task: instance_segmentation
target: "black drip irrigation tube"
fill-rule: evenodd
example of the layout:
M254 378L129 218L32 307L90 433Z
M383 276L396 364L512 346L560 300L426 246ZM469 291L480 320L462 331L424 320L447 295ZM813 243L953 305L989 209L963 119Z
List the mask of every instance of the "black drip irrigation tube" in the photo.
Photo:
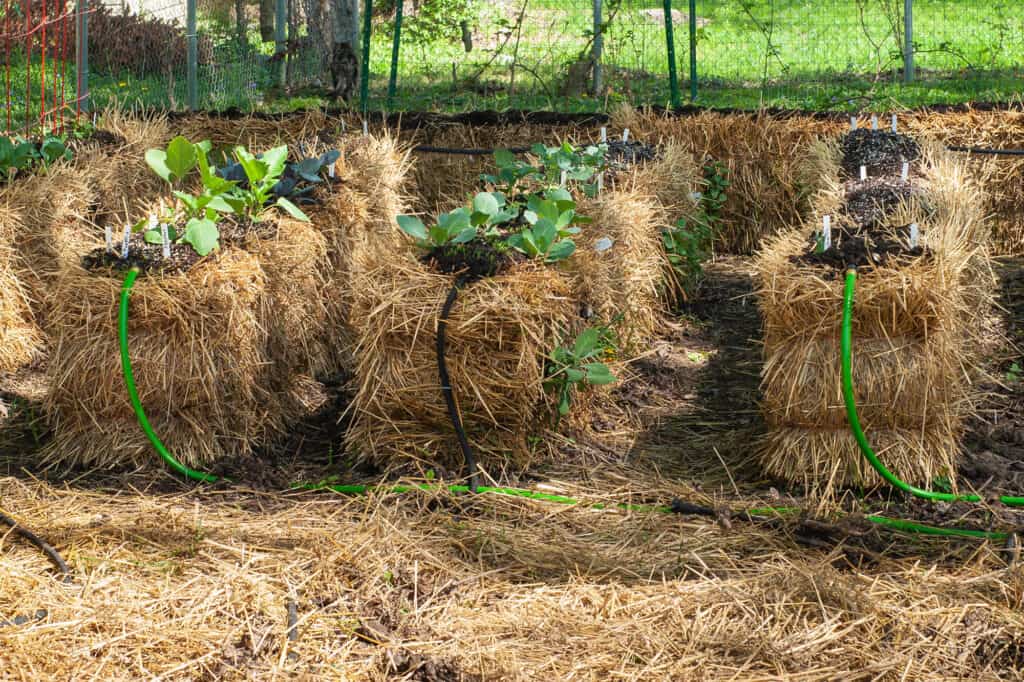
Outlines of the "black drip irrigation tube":
M55 548L40 537L20 524L14 518L0 511L0 522L10 527L13 532L41 550L47 557L58 571L64 582L71 582L72 578L71 571L64 559Z
M446 335L447 321L460 289L465 283L465 279L460 278L452 286L443 305L437 328L436 339L436 356L441 390L445 400L449 418L456 433L464 458L470 485L470 490L474 493L478 491L479 485L478 476L479 470L472 447L468 441L457 407L447 368L446 357Z
M476 464L464 432L457 428L471 474L471 485L418 484L406 485L344 485L327 482L297 483L291 486L291 490L327 490L348 495L363 495L376 492L396 494L445 490L454 493L492 494L587 508L593 510L615 510L628 512L718 516L718 510L676 499L669 504L588 503L572 497L526 489L484 486L477 485L472 476L476 471ZM952 495L922 491L903 482L883 466L864 437L857 417L852 385L851 360L852 353L851 328L856 269L851 267L847 272L844 294L842 337L843 389L851 428L865 456L875 469L894 487L934 500L980 502L981 498L975 495ZM138 268L131 268L125 277L121 293L119 313L119 343L125 384L140 425L158 453L172 469L189 479L204 482L229 481L184 466L166 449L151 427L137 393L129 354L128 331L129 303L131 291L139 273ZM1010 533L960 528L939 527L908 520L872 514L862 517L868 522L902 532L927 535L1004 541L1012 538ZM444 325L456 298L461 282L456 282L447 297L438 329L438 363L446 400L452 399L444 359ZM768 520L802 513L799 507L767 506L728 513L733 517L751 521ZM1024 505L1024 498L1005 497L1000 500L1009 505L1018 500ZM454 424L462 425L452 407L454 399L449 404Z
M515 154L523 154L531 151L530 147L492 148L461 148L441 147L426 145L419 145L412 148L412 152L421 153L476 156L477 155L489 155L499 150L508 151ZM1024 156L1024 149L1005 149L983 148L966 146L948 145L945 150L955 152L1002 156Z

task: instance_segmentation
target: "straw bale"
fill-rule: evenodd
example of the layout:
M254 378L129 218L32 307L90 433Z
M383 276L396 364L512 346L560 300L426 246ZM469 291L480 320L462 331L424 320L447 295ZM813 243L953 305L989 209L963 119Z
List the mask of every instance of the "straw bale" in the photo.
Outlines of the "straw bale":
M659 115L649 110L639 111L623 106L612 114L612 124L615 129L629 128L633 136L651 142L676 141L699 160L711 159L721 162L728 169L730 182L716 246L721 252L749 254L757 250L763 239L799 222L802 212L807 206L806 190L797 182L797 170L803 161L807 145L821 133L834 127L832 123L806 118L783 119L766 114L727 114L708 112L684 116Z
M15 270L15 252L12 246L13 237L22 228L19 214L9 207L0 204L0 375L10 373L31 362L40 354L44 341L42 333L36 325L28 299Z
M926 340L894 337L857 339L853 360L858 414L863 421L881 427L926 428L959 424L972 407L969 383L955 380L968 372L961 364L960 342L936 333ZM790 337L779 343L770 337L766 339L764 353L766 360L762 373L763 411L770 422L811 429L843 429L848 426L842 392L839 337L813 336L806 338Z
M681 218L690 217L694 212L696 205L692 198L694 192L701 191L704 185L702 171L692 153L680 143L673 140L667 140L660 146L657 159L636 166L628 175L630 188L643 194L653 197L663 212L663 223L674 224Z
M593 219L575 238L577 250L566 264L577 280L577 295L584 306L589 305L598 321L606 324L621 315L621 323L616 326L622 349L634 352L654 336L660 328L664 311L661 299L667 266L662 245L661 235L663 214L652 198L627 188L605 192L597 200L585 200L580 204L579 212ZM611 239L612 247L599 252L595 246L601 239Z
M134 216L138 216L140 207L151 204L167 187L166 183L150 169L145 160L145 152L150 149L165 147L173 136L166 115L147 118L131 117L120 109L112 108L101 113L102 129L122 138L122 142L115 147L85 142L77 152L74 163L85 175L95 196L94 218L99 225L110 224L116 233Z
M970 265L970 259L960 254L936 251L929 257L918 257L899 264L860 269L858 276L856 302L852 323L854 336L858 338L882 338L903 337L925 340L938 332L963 332L965 318L970 318L961 289ZM760 284L759 297L767 336L779 339L781 346L788 337L810 335L837 335L842 316L843 273L826 267L812 267L792 262L791 258L806 252L809 230L794 230L771 241L763 250L757 262Z
M337 130L344 131L344 119L330 116L316 109L279 116L248 115L242 116L227 116L214 113L200 113L176 116L171 123L180 134L192 141L210 140L216 148L243 145L251 149L267 148L283 143L291 146L316 138L319 133L326 131L332 134Z
M579 319L570 278L549 267L524 262L504 274L467 285L460 292L447 324L447 363L458 407L471 442L481 455L481 464L490 469L525 466L530 459L527 436L538 431L550 411L551 401L543 389L544 357L565 338L572 322ZM455 277L435 273L410 255L382 254L375 267L357 274L353 281L353 320L358 320L357 391L348 442L358 449L362 458L379 462L398 462L421 458L459 470L461 458L439 386L435 344L439 312Z
M65 162L59 162L43 173L20 178L3 190L2 200L21 215L22 227L14 236L12 241L18 257L18 273L35 310L42 313L47 289L63 266L76 260L93 247L103 242L103 233L88 221L95 197L86 174L81 170Z
M268 331L261 325L259 305L266 294L267 278L255 256L230 248L215 258L206 259L183 274L141 277L132 293L129 332L131 356L141 400L158 435L181 462L200 467L221 458L244 456L281 426L277 398L266 391ZM42 454L45 462L64 465L88 465L110 468L153 461L152 447L136 421L120 372L117 321L121 277L88 272L76 265L64 268L54 288L51 319L52 339L48 374L50 385L61 387L49 393L44 406L54 426L55 437Z
M766 414L769 428L758 446L759 455L765 474L803 487L809 497L825 508L834 502L841 488L852 486L876 487L883 482L864 457L846 425L829 428L804 428L780 421L774 421ZM888 469L910 484L930 488L937 477L944 477L954 484L961 429L935 425L924 428L873 428L870 423L863 423L864 432L873 449Z

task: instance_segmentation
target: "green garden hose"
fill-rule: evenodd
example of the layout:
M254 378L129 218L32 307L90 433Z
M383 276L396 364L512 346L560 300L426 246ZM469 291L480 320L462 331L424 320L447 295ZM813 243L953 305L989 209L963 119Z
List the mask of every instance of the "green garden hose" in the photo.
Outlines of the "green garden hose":
M132 268L126 275L122 288L119 315L119 338L124 380L139 424L163 460L175 471L193 480L212 483L221 479L217 476L193 470L182 464L169 452L156 435L146 416L137 393L128 348L129 297L139 273L138 268ZM584 503L572 497L516 488L480 486L474 490L479 494L494 494L572 506L583 505L592 510L616 509L621 511L645 513L714 515L716 511L709 507L676 501L669 505L652 505L621 503ZM473 487L464 485L423 484L382 486L334 484L328 481L312 483L299 483L290 487L294 490L327 490L348 495L362 495L376 492L398 494L444 490L455 493L473 493ZM942 528L914 522L874 515L863 517L870 522L903 532L945 536L1006 540L1008 534L974 530ZM791 515L802 511L795 507L765 507L748 510L739 514L749 517L769 517Z
M852 316L857 274L856 267L849 267L846 272L843 303L841 338L842 390L850 428L864 456L878 474L891 485L900 490L922 499L943 502L965 502L978 503L984 501L981 496L974 494L956 494L925 490L911 485L902 480L889 470L880 460L868 442L858 418L852 378ZM1024 505L1024 497L1010 496L998 496L997 501L1007 506L1019 507Z
M204 482L217 482L219 477L192 469L179 462L166 448L155 433L143 409L137 390L129 354L128 335L128 318L130 293L139 274L139 268L133 267L127 273L123 283L120 300L119 317L119 341L123 375L126 387L139 424L157 452L172 469L192 480Z

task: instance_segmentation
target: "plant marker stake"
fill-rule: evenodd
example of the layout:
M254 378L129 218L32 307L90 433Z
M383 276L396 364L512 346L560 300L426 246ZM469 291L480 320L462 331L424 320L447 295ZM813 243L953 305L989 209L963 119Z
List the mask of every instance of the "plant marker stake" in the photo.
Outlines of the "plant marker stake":
M916 248L918 243L919 231L917 223L911 223L910 228L910 248Z
M622 141L625 142L623 143L628 142L629 136L629 132L630 132L628 128L623 129Z
M603 171L598 174L597 179L597 193L599 194L603 189Z
M858 125L857 122L857 117L855 116L851 116L850 119L850 130L853 131L857 130Z
M607 127L603 126L600 129L600 141L603 143L607 142Z
M823 250L828 250L831 246L831 220L830 215L825 215L823 218Z
M867 169L866 165L861 165L860 168L860 177L861 181L865 181L867 178Z
M122 251L122 260L127 260L129 255L129 249L131 233L131 225L125 225L123 236Z
M330 179L334 179L335 175L335 166L333 162L329 167L328 172L329 177Z
M562 169L560 176L560 187L565 187L566 181L566 171Z
M903 161L901 169L901 178L904 182L908 180L909 172L909 162Z
M891 122L892 132L897 132L897 114L892 114L892 118Z
M112 241L112 229L109 224L105 226L105 241L106 253L110 254L114 252Z
M368 122L364 119L362 123L363 136L368 136Z
M161 223L162 253L164 259L169 259L171 255L170 241L169 238L168 225L165 223Z
M879 129L878 126L878 119L877 115L872 115L871 122L872 126L872 130L876 131Z

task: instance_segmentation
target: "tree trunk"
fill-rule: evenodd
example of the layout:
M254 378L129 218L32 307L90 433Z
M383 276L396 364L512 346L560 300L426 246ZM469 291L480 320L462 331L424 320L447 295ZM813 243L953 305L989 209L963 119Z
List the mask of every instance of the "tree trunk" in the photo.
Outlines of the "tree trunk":
M259 24L261 40L265 42L273 41L275 37L275 21L276 5L275 0L259 0Z
M235 10L236 31L237 39L240 45L245 45L247 41L247 28L245 12L246 0L235 0L234 6Z
M307 20L307 33L311 49L320 57L321 84L338 97L349 100L358 92L360 69L360 0L302 0Z

